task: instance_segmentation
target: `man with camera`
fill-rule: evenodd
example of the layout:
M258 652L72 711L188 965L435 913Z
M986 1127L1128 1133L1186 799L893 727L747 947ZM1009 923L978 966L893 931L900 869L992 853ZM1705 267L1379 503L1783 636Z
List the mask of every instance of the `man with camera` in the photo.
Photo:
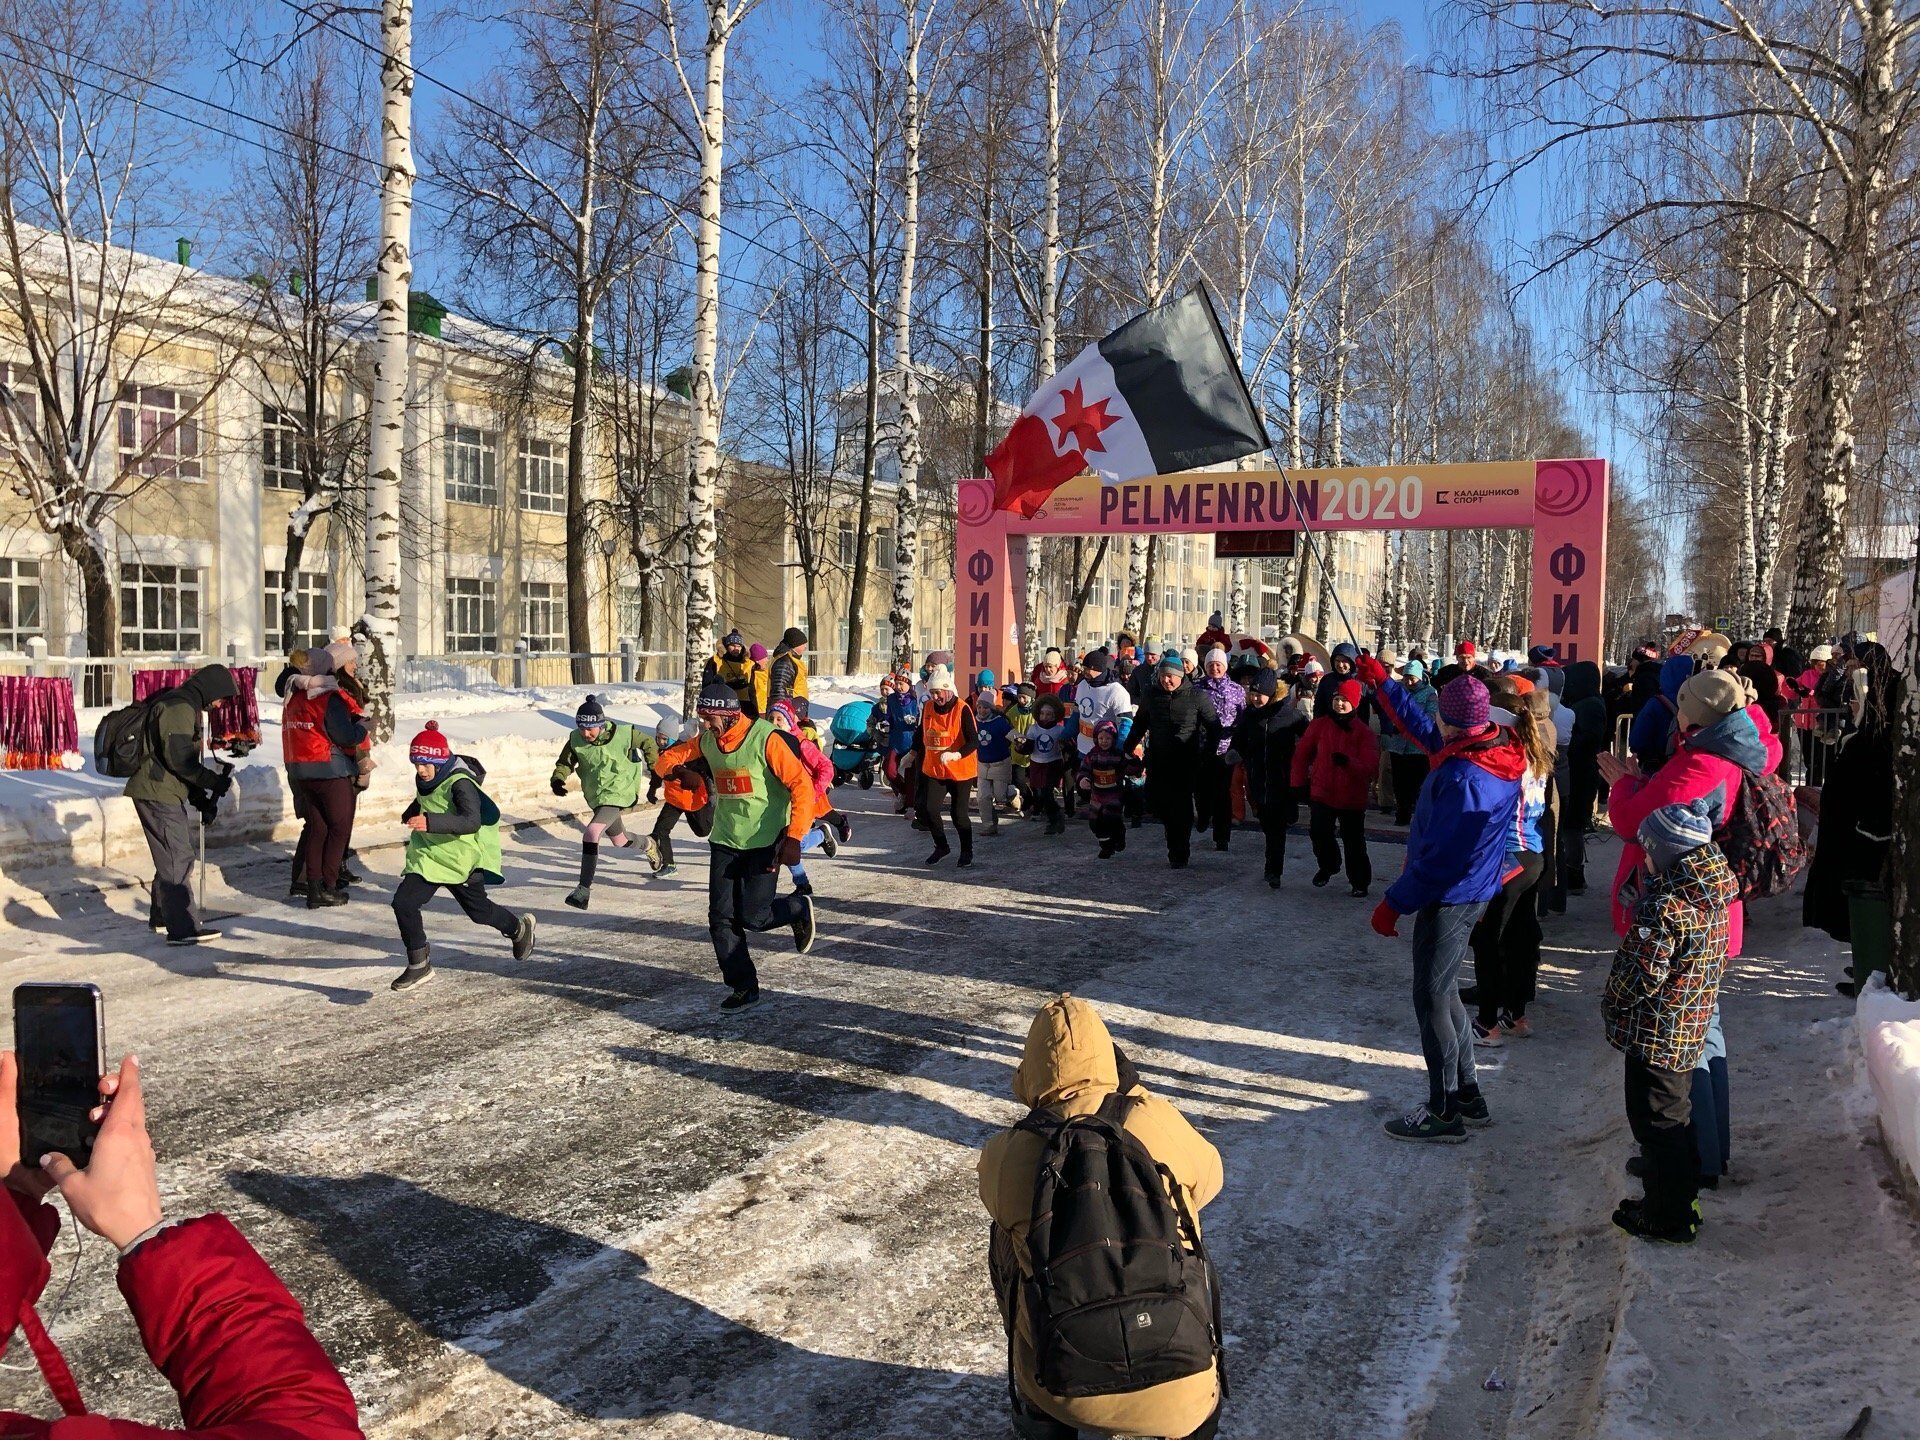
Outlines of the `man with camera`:
M192 945L216 938L219 932L203 927L193 911L191 883L196 851L196 824L209 823L232 782L232 767L223 763L208 765L204 751L206 712L214 703L238 694L233 677L227 666L215 664L201 668L176 688L152 697L142 759L122 791L135 805L154 865L149 925L165 932L169 945Z

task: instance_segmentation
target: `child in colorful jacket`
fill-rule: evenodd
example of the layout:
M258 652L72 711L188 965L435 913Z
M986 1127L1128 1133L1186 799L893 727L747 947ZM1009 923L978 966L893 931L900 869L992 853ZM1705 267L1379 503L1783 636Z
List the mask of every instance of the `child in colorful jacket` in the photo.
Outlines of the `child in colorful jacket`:
M1693 1073L1706 1047L1730 946L1730 911L1739 887L1719 847L1712 842L1713 818L1709 801L1697 799L1656 809L1643 820L1636 837L1643 855L1644 886L1612 966L1601 1002L1607 1040L1625 1056L1625 1088L1629 1122L1643 1153L1645 1198L1623 1200L1611 1217L1616 1225L1637 1237L1690 1244L1701 1224L1697 1201L1699 1163L1692 1121Z
M1108 859L1126 848L1126 823L1123 805L1124 787L1130 762L1120 748L1118 727L1112 720L1102 720L1095 726L1092 749L1080 759L1078 787L1086 803L1090 828L1100 843L1099 858Z

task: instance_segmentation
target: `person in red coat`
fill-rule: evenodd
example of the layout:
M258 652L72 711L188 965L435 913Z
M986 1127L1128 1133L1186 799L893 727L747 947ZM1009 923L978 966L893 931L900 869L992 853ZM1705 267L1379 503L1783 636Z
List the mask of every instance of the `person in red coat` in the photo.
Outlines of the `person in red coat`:
M1312 884L1323 888L1341 868L1343 848L1346 874L1354 897L1366 897L1373 875L1365 840L1365 816L1379 755L1377 735L1356 713L1363 694L1359 680L1341 681L1333 695L1330 712L1313 720L1302 735L1293 755L1291 784L1309 789L1310 837L1318 868Z
M171 1222L163 1216L136 1060L132 1055L100 1082L99 1132L88 1168L79 1170L64 1156L21 1158L16 1103L18 1072L14 1053L0 1050L0 1164L11 1205L0 1201L0 1329L22 1332L65 1418L53 1420L0 1411L0 1435L16 1440L153 1440L182 1435L206 1440L364 1440L352 1393L305 1324L301 1307L230 1221L218 1214ZM42 1198L57 1186L78 1223L119 1249L118 1281L149 1356L175 1389L186 1428L181 1431L89 1415L70 1370L33 1309L51 1274L47 1254L61 1227L60 1217Z

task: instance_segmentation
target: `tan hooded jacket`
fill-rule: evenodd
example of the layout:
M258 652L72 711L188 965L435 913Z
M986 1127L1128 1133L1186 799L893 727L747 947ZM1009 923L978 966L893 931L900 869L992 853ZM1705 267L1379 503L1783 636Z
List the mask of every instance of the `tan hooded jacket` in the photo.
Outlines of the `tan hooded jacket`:
M1036 1135L1007 1128L988 1141L978 1165L981 1196L993 1222L994 1281L1004 1320L1012 1311L1014 1378L1026 1400L1061 1422L1097 1434L1184 1438L1204 1423L1219 1403L1215 1370L1124 1394L1070 1398L1052 1396L1039 1387L1029 1321L1012 1296L1018 1284L1010 1266L1023 1278L1032 1268L1026 1245L1038 1165L1044 1142ZM1118 1069L1112 1037L1091 1004L1064 995L1042 1008L1033 1022L1014 1081L1014 1096L1030 1108L1045 1106L1065 1117L1093 1114L1119 1086ZM1128 1113L1124 1128L1172 1173L1194 1215L1220 1192L1224 1178L1219 1153L1173 1106L1136 1084L1129 1093L1139 1098Z

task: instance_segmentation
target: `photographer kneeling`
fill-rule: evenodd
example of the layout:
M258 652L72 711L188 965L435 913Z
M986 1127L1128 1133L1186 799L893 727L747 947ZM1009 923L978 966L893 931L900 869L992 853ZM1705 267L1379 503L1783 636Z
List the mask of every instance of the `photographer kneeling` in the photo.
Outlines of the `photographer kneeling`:
M100 1081L99 1133L87 1169L78 1169L62 1154L22 1160L16 1104L19 1070L12 1051L0 1051L0 1165L12 1205L0 1203L0 1326L22 1331L65 1418L54 1421L0 1411L0 1434L37 1440L149 1440L182 1433L226 1440L363 1440L352 1394L304 1322L299 1305L264 1261L223 1215L168 1222L162 1214L153 1152L146 1128L138 1063L131 1055ZM180 1432L88 1415L71 1373L33 1308L50 1276L47 1254L60 1230L59 1214L41 1199L56 1186L81 1226L109 1240L120 1252L118 1280L149 1356L176 1391L187 1430Z

